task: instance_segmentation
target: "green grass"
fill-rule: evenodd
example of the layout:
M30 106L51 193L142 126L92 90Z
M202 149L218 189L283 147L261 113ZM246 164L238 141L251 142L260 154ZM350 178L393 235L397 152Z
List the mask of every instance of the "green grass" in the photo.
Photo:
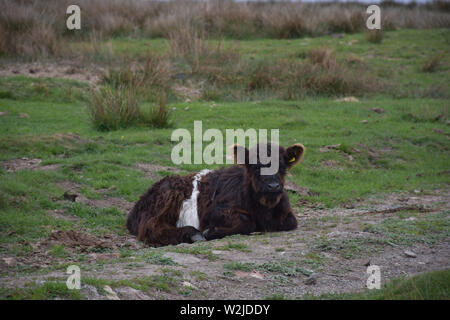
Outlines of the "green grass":
M175 104L180 111L174 113L176 127L192 129L194 119L202 119L204 129L217 128L224 132L224 128L280 128L281 145L288 145L301 141L307 149L304 161L292 170L293 180L300 185L308 187L318 196L310 196L308 200L333 205L355 198L383 191L408 190L437 187L448 180L446 176L439 173L448 170L446 144L447 136L431 131L434 127L445 132L447 126L442 122L417 122L404 117L410 113L415 114L419 107L427 108L434 115L445 109L445 100L391 100L387 99L369 100L362 103L340 103L322 99L311 99L300 102L267 101L257 104L235 103L222 103L213 109L202 103L192 103L188 112L182 109L183 104ZM135 163L145 160L171 166L170 153L173 145L170 141L171 129L130 128L100 135L90 127L86 114L71 105L58 105L28 102L22 103L0 100L0 109L12 112L19 109L30 114L30 119L0 118L0 144L3 148L2 159L10 159L26 156L30 158L41 158L45 161L60 164L59 180L68 179L94 189L115 187L111 195L123 197L130 201L136 200L149 184L143 173L134 168ZM351 153L355 160L351 162L343 151L319 152L320 147L340 143L347 146L347 150L356 149L360 151ZM89 143L68 138L56 139L56 133L77 133ZM335 159L343 170L321 167L320 162ZM204 167L199 165L181 165L182 170L194 171ZM382 106L387 111L380 116L368 109ZM18 174L1 173L6 177L28 176L32 173L25 172ZM364 125L359 122L368 118L369 123ZM38 105L40 112L33 111ZM329 192L332 184L334 192ZM433 157L423 156L432 153ZM160 143L152 144L156 139ZM220 165L211 165L216 169ZM45 173L52 176L57 173Z
M266 300L288 300L289 298L283 294L273 294L268 296L267 296L263 299Z
M363 256L369 254L373 254L383 247L382 246L386 244L386 240L381 240L369 238L347 238L343 239L337 238L332 238L320 237L315 239L312 246L312 249L317 252L328 252L326 251L334 252L341 256L342 258L351 259ZM313 265L318 263L320 260L308 259L308 263Z
M224 264L223 267L225 270L238 271L244 271L249 272L255 269L256 267L257 266L253 263L241 262L232 261L234 262L229 262Z
M169 247L169 249L168 250L173 252L180 253L197 255L204 256L210 261L213 261L218 259L217 255L212 254L213 248L212 250L211 244L194 244L194 245L187 247Z
M235 261L226 263L222 266L226 272L233 271L242 271L249 272L253 270L257 270L265 272L278 273L287 276L295 276L300 274L309 275L310 272L299 266L297 262L282 259L278 261L271 261L260 264L259 265L251 262L243 262Z
M198 271L192 271L191 270L190 275L198 280L203 281L208 279L208 275L202 272Z
M3 288L0 289L0 295L1 299L18 300L49 300L57 298L60 299L79 300L84 298L80 290L75 289L71 290L67 288L66 282L45 282L44 284L40 285L29 284L28 287L22 288L9 289Z
M406 211L398 212L396 217L388 217L375 224L364 223L360 224L360 228L366 232L372 233L375 237L351 238L328 238L323 236L315 239L312 243L312 251L306 257L305 263L316 267L321 265L323 259L319 252L333 252L346 259L351 259L371 255L380 251L386 244L393 245L409 245L420 242L428 245L433 244L449 237L450 233L449 215L448 211L437 213Z
M376 225L367 227L367 231L380 235L387 241L397 244L409 245L413 243L420 242L431 244L439 240L447 238L450 236L450 222L449 218L450 212L446 211L438 214L428 214L416 217L415 220L410 220L403 218L396 218L392 217L385 219L380 223Z
M310 299L328 299L339 300L343 299L348 300L448 300L450 297L450 272L449 268L444 270L424 273L409 277L403 277L392 280L386 284L380 289L365 290L364 292L339 294L328 294L317 297L308 296L303 298Z
M246 244L242 243L234 243L230 241L227 241L227 244L223 246L216 247L213 249L218 250L223 250L227 251L232 250L236 250L244 252L250 252L250 250Z
M11 77L0 77L0 99L21 100L30 100L50 102L61 103L66 103L83 101L87 101L87 90L89 86L85 83L73 80L60 79L56 78L40 78L40 79L23 76L13 76Z
M172 292L172 290L178 288L178 280L182 275L179 271L170 269L162 269L162 274L154 274L150 276L144 276L127 279L112 280L108 280L99 278L84 278L83 281L84 283L95 286L100 292L100 293L104 293L103 287L106 285L110 286L111 288L124 287L130 287L148 293L153 290L168 292Z
M63 258L67 255L67 252L65 247L66 246L57 244L53 246L52 246L50 250L49 249L49 254L54 257Z
M257 61L268 59L272 61L278 59L284 60L293 58L299 61L306 59L310 49L327 47L336 52L337 60L349 65L350 70L361 67L368 74L379 79L388 84L383 91L383 96L394 97L410 97L449 98L449 77L447 71L450 65L450 55L442 52L448 52L449 32L445 29L412 30L406 29L384 32L383 43L372 43L366 40L366 33L345 34L339 40L331 36L307 37L296 39L275 39L223 40L221 46L225 49L234 48L246 59ZM142 39L116 38L103 43L105 47L112 46L114 52L119 55L143 57L148 51L158 55L168 55L169 47L165 39ZM433 66L439 64L439 68L433 68L433 73L422 71L423 66L431 62ZM221 92L219 96L228 100L233 98L233 89L225 94ZM265 92L260 92L252 99L264 99ZM80 43L73 43L74 48L80 49L86 44ZM217 44L218 40L209 40L209 44L214 48ZM209 94L214 95L214 90L210 90ZM248 94L242 99L249 99Z
M166 257L162 254L164 253L158 252L153 251L149 253L145 255L144 254L144 258L147 263L159 265L177 265L177 263L173 261L170 257Z

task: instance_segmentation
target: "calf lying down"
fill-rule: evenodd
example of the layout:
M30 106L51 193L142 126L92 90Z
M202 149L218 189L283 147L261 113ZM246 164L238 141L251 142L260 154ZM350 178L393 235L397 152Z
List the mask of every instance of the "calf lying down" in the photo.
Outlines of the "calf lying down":
M152 246L173 245L184 242L190 243L200 240L212 240L235 234L249 234L253 232L280 231L294 230L297 226L297 221L291 210L288 196L283 188L287 171L301 161L304 154L305 148L300 144L295 144L286 149L280 146L275 146L275 150L280 153L278 157L279 164L277 172L271 175L261 174L261 169L270 165L262 165L259 156L256 161L249 161L252 150L236 145L232 149L236 163L238 150L246 156L242 164L213 171L205 170L185 176L168 176L157 182L137 201L127 218L127 227L130 233ZM262 147L266 148L270 157L270 144L264 145L260 144L254 147L258 155Z

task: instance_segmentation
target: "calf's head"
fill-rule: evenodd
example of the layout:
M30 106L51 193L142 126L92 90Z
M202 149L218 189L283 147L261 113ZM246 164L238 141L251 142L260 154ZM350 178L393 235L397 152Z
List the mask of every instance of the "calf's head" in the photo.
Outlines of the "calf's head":
M253 193L258 200L260 204L269 208L276 206L280 200L284 191L285 177L288 171L302 160L305 150L303 144L294 144L286 149L280 146L268 143L270 144L259 144L250 149L237 145L232 146L232 151L235 163L245 167L246 177L247 184L249 183Z

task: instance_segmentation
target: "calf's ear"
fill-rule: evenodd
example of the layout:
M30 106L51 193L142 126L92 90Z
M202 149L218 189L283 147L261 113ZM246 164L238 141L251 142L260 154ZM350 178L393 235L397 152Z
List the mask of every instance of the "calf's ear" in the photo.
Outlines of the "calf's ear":
M289 169L290 168L291 168L297 164L301 161L304 155L305 151L305 147L301 144L294 144L286 149L286 150L284 157Z
M234 163L240 165L245 165L249 163L249 153L248 149L244 147L237 144L236 144L231 147L231 152L233 156L234 160Z

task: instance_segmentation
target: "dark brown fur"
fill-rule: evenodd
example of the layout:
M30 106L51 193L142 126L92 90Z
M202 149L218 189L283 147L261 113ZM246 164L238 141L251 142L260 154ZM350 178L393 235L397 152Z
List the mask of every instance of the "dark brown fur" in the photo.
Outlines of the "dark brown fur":
M166 177L153 185L140 199L128 215L127 224L128 230L140 240L152 245L165 245L185 242L189 243L204 237L207 241L235 234L249 234L256 231L287 231L297 228L297 221L291 210L288 196L283 189L284 179L287 170L299 162L303 156L305 148L301 145L297 144L287 149L279 146L280 158L279 172L272 176L262 176L258 174L261 167L261 163L253 164L248 163L248 150L244 149L246 156L245 164L238 165L213 171L202 177L198 185L199 190L198 201L198 212L200 224L200 230L188 226L177 229L176 225L183 200L190 198L192 191L192 181L195 174L184 176L175 175ZM266 191L268 184L272 187L278 183L278 190L270 192ZM235 155L239 146L233 146Z

